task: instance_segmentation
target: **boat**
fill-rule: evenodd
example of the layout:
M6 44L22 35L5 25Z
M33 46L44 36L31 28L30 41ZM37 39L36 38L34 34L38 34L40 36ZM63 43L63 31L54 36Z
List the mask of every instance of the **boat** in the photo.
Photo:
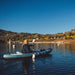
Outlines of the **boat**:
M6 59L19 58L32 57L33 54L35 54L35 56L46 55L44 54L48 54L53 50L50 48L48 49L43 49L35 50L34 52L30 53L24 53L17 51L16 53L6 54L3 55L3 58Z

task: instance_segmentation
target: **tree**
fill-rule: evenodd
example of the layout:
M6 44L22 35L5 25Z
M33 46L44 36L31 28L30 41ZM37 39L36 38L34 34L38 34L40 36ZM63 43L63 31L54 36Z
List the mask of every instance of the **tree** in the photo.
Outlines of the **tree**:
M75 39L75 35L74 36L73 34L72 39Z
M45 37L45 40L49 40L49 37Z
M68 35L66 35L66 39L70 39L71 37Z

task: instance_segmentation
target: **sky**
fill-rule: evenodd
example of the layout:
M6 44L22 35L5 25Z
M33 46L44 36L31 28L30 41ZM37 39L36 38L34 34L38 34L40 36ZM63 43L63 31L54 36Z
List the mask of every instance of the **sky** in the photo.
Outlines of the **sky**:
M72 29L75 29L75 0L0 0L0 29L2 29L15 32L25 32L32 33L47 34L51 34L60 33L64 32L69 31Z

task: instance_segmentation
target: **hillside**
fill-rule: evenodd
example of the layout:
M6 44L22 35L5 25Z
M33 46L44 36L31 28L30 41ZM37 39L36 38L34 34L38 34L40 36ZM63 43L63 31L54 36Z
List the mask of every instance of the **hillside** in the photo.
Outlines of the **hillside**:
M44 38L48 35L43 35L35 33L36 34L28 33L20 33L8 31L0 29L0 40L4 41L8 41L8 39L11 39L13 41L19 41L17 40L22 41L25 39L31 39L40 38Z
M67 32L54 34L49 34L43 35L45 34L40 34L34 33L36 34L28 33L20 33L8 31L0 29L0 41L8 41L8 39L11 39L13 41L23 41L25 39L30 39L28 40L36 39L41 41L48 40L46 41L50 40L50 41L54 40L58 40L71 39L75 39L75 29L72 30Z

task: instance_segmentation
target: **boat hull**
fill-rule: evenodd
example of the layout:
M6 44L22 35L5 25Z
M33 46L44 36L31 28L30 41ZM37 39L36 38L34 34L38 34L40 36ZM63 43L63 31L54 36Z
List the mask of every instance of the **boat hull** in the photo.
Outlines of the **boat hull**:
M3 57L4 58L6 59L17 58L30 57L32 56L32 53L23 53L21 54L4 54Z
M34 53L20 53L18 52L14 54L4 54L3 57L5 59L10 59L15 58L13 59L17 58L21 58L28 57L32 57L32 54ZM46 49L48 50L40 51L36 51L34 52L35 56L43 55L48 54L53 50L51 49Z

